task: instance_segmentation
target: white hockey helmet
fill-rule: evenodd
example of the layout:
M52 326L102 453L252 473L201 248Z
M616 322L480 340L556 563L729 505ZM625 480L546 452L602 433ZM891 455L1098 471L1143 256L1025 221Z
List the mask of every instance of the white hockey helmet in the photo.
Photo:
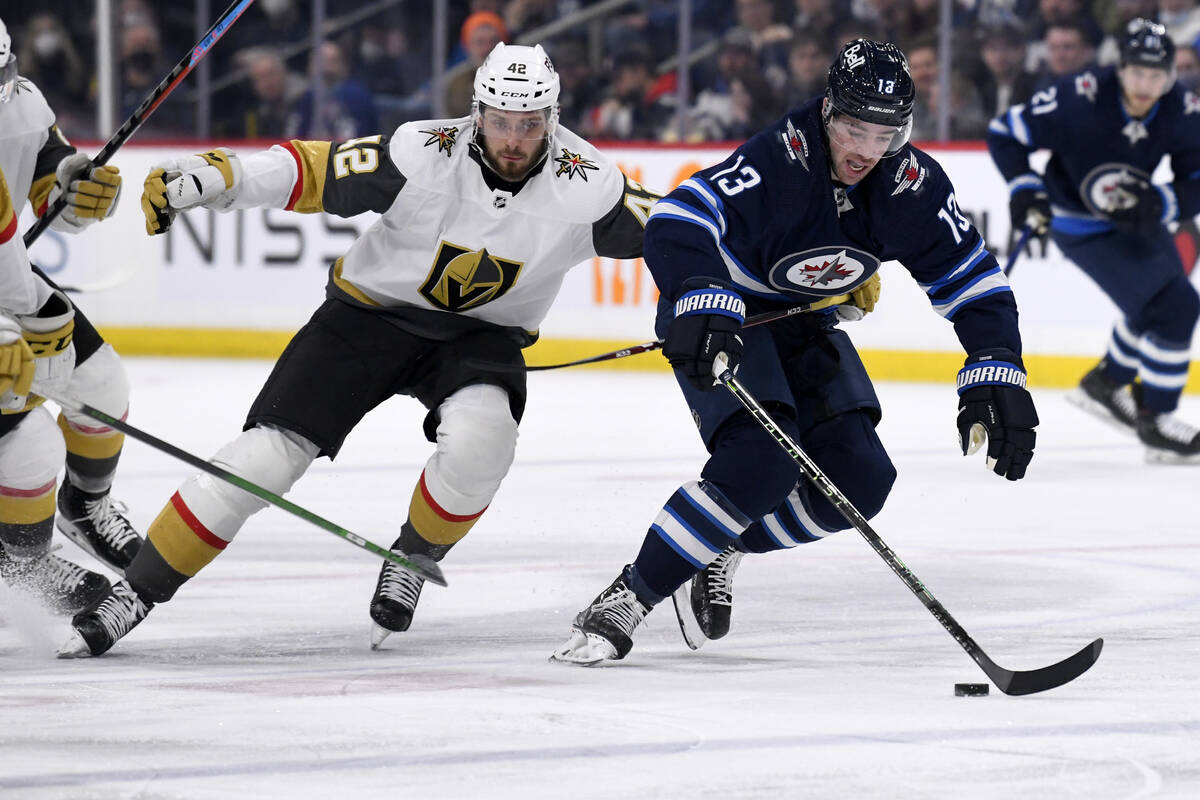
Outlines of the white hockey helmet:
M12 50L11 38L2 19L0 19L0 103L7 103L12 95L17 75L17 62L16 57Z
M560 81L551 61L540 44L532 46L506 45L502 42L497 44L475 73L472 115L478 128L482 105L506 111L520 111L547 110L546 137L553 135L558 119L558 101L560 90Z

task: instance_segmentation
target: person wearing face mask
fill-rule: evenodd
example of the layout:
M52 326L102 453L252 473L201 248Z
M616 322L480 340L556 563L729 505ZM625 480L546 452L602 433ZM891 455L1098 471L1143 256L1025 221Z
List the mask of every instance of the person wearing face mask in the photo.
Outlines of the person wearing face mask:
M37 84L51 107L68 114L78 114L73 110L86 104L91 74L57 15L49 13L41 13L30 17L22 41L29 43L22 53L21 68L22 75ZM87 115L79 114L80 121L91 122Z
M122 176L114 165L96 167L65 138L49 105L34 82L19 74L17 56L5 24L0 20L0 203L0 349L8 354L1 359L9 369L26 358L33 368L33 384L0 392L0 580L27 592L57 611L75 614L109 589L108 579L53 554L52 535L55 528L118 574L131 562L142 540L109 494L123 447L124 434L73 412L47 413L37 389L69 395L122 419L128 413L129 385L121 360L72 301L39 268L30 264L16 223L27 202L39 217L62 196L67 206L50 225L58 232L75 235L112 215L119 196ZM65 477L57 480L65 462Z
M1188 280L1168 225L1200 213L1200 99L1175 81L1175 46L1162 25L1139 17L1129 22L1121 43L1119 65L1065 78L997 117L990 125L987 141L993 160L1009 186L1013 229L1027 224L1038 234L1046 230L1062 252L1107 294L1123 315L1112 330L1106 355L1083 378L1077 391L1068 400L1126 434L1138 436L1148 461L1200 464L1200 431L1174 415L1187 380L1193 332L1200 314L1200 297ZM1166 155L1175 178L1171 184L1156 184L1150 177ZM1028 156L1041 148L1052 152L1043 174L1032 171Z
M326 300L291 341L249 412L243 432L214 457L233 472L282 495L320 455L334 458L348 434L366 414L395 395L413 396L428 409L423 431L436 448L414 486L407 508L396 506L394 550L413 558L442 559L483 517L512 462L526 395L523 348L532 344L568 269L599 255L631 260L642 255L643 222L657 196L625 177L614 162L558 123L559 78L542 47L496 45L476 73L470 116L406 123L389 135L374 134L343 141L290 141L267 150L239 155L225 149L168 161L149 173L142 199L149 233L162 233L176 213L195 206L224 210L259 207L351 217L370 210L382 215L331 266ZM74 617L74 634L59 652L65 657L103 654L228 546L249 516L265 506L251 494L200 475L184 482L149 528L146 546L98 607ZM386 561L369 604L373 648L412 623L423 580Z
M879 513L897 475L876 430L881 406L857 352L839 323L870 312L879 293L877 271L882 261L898 260L924 289L935 312L952 323L967 359L957 377L959 438L964 456L987 444L986 467L1013 482L1024 477L1033 454L1038 417L1025 383L1016 302L1007 280L980 234L958 208L952 184L934 158L909 144L915 91L905 56L896 45L858 38L841 48L828 72L826 90L759 132L717 165L699 171L654 206L647 224L644 257L661 293L657 331L709 455L697 479L682 484L651 523L635 559L575 618L567 640L551 655L554 660L581 666L622 659L632 650L634 630L658 603L672 596L682 632L692 648L729 632L733 574L743 557L817 541L851 526L732 394L716 388L712 367L723 357L745 386L867 519ZM742 328L746 315L800 307L808 310L767 325Z

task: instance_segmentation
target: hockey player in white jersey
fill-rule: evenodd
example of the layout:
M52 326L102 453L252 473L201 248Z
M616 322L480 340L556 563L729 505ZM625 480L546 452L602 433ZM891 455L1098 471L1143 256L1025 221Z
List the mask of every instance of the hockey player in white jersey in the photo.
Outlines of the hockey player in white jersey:
M467 118L407 123L393 133L342 141L293 141L244 156L223 149L166 163L149 175L142 201L150 233L163 231L177 211L198 206L220 209L264 207L352 216L369 210L382 214L331 267L326 300L289 344L250 410L243 433L214 456L213 462L277 493L285 493L318 455L335 457L344 438L366 413L395 394L412 395L428 409L423 431L435 447L412 493L394 550L439 560L480 520L510 467L526 396L522 348L532 343L569 267L597 256L640 257L645 220L656 197L631 180L591 145L558 124L559 79L542 48L499 44L475 74L473 113ZM59 650L62 656L100 655L228 546L248 516L265 506L258 497L201 475L185 481L149 528L145 547L100 607L75 617L73 637ZM373 648L393 632L409 628L422 586L421 579L385 561L370 606Z
M6 178L0 237L8 249L0 305L0 346L11 351L19 334L33 346L41 387L62 391L118 417L126 415L129 388L120 359L66 296L29 261L16 223L27 200L39 216L64 192L68 205L51 225L60 232L76 233L113 213L121 182L116 167L95 167L65 139L55 124L55 117L36 85L18 75L18 61L5 25L0 20L0 169ZM107 579L50 553L57 492L58 526L63 533L118 572L131 561L142 541L108 495L123 442L123 434L74 413L60 413L56 423L35 393L13 392L0 402L0 579L32 593L56 610L75 614L109 586ZM60 488L56 480L65 458L66 475Z

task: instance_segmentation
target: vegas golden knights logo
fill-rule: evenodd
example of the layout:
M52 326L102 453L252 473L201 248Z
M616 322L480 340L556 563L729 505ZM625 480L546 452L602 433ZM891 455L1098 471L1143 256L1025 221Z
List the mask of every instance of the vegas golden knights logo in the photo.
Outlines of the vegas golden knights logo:
M464 311L491 302L506 293L516 281L523 263L494 256L484 248L475 252L443 240L438 250L433 267L420 289L420 293L434 306L449 311Z

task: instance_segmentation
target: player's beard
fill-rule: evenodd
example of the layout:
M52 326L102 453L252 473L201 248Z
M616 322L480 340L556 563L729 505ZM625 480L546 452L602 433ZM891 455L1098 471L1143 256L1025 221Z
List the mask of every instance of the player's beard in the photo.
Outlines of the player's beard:
M544 139L529 152L522 150L518 151L503 146L493 153L486 140L483 149L489 167L501 178L507 181L514 182L522 180L542 158L547 146ZM516 156L521 160L511 160L505 156Z

